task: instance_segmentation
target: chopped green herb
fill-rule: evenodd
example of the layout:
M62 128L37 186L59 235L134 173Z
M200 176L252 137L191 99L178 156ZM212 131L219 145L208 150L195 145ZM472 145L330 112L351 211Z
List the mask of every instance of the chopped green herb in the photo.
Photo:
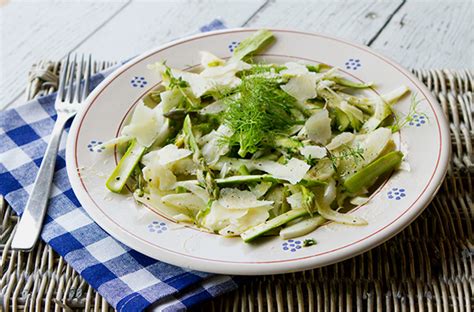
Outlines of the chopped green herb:
M309 71L312 72L319 73L321 69L320 66L321 68L320 64L316 64L318 65L308 65L306 66Z
M170 68L164 64L165 68L163 75L163 80L168 80L168 90L177 89L183 98L182 104L178 105L179 108L186 108L188 107L195 108L200 106L198 100L194 98L190 94L187 90L189 86L188 82L184 81L181 77L176 78L172 73Z
M364 160L364 155L363 157L364 149L360 146L353 148L346 145L343 145L344 149L340 152L336 154L332 153L328 150L327 149L328 157L332 163L333 168L337 171L337 164L338 160L345 159L351 159L357 164L359 160Z
M422 116L427 120L425 121L429 121L429 118L425 113L418 111L418 107L421 101L416 99L416 95L411 96L411 105L410 105L408 113L405 115L401 114L398 117L395 113L394 116L395 121L393 125L391 126L392 132L397 132L403 128L408 124L412 123L414 120L419 118Z
M309 239L305 239L303 242L303 247L308 247L314 245L318 244L317 243L317 241L315 239L311 238Z

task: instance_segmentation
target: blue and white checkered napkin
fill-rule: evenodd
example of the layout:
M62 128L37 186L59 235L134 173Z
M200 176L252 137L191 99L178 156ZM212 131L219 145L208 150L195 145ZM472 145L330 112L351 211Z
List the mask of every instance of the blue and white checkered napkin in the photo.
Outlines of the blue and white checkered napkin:
M183 309L236 288L241 281L237 278L187 270L154 260L131 249L112 238L89 217L79 203L72 190L67 175L65 165L65 143L68 129L62 136L62 143L57 160L55 174L48 212L41 237L76 270L111 304L119 311L137 311L151 306L160 310L171 311ZM0 192L16 212L21 214L26 203L43 156L56 116L54 108L55 93L30 102L18 108L0 112ZM203 27L200 31L208 31L223 28L223 23L217 20ZM94 88L111 72L110 70L94 76L91 84Z

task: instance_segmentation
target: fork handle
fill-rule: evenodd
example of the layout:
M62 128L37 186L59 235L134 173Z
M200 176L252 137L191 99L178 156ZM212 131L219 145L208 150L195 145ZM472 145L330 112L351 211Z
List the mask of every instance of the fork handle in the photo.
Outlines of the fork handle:
M42 225L47 209L47 205L48 201L55 169L55 164L61 136L63 129L68 118L62 114L58 114L50 139L40 167L31 193L13 238L11 247L16 250L23 250L25 251L33 249L41 231Z

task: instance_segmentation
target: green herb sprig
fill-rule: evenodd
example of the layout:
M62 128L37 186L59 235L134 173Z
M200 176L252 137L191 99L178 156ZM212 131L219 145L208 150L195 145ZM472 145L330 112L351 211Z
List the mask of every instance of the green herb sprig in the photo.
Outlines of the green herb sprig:
M418 111L418 107L421 102L421 100L416 100L416 95L412 95L411 100L411 102L408 113L406 115L402 114L401 113L398 117L395 113L393 115L395 120L393 125L391 127L392 132L398 132L408 124L421 116L425 117L428 122L429 120L428 116L425 113Z
M249 153L254 153L265 143L270 143L278 134L282 134L291 127L294 123L291 113L291 109L295 107L296 99L285 92L281 89L279 83L275 79L258 76L244 76L239 87L239 96L233 99L227 100L228 108L224 116L225 123L235 132L224 140L231 145L240 147L238 153L241 157L245 157Z
M163 74L163 79L169 81L169 83L167 87L169 90L177 89L182 95L184 100L184 108L189 105L192 109L193 108L199 107L199 103L197 99L192 98L186 91L185 89L189 87L189 85L186 81L181 78L183 77L178 77L178 78L173 75L170 68L165 64L164 63L165 69L165 70Z

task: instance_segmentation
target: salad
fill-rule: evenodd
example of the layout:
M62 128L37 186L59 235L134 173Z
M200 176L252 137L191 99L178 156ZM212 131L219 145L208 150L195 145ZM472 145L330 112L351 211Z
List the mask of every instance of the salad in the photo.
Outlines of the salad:
M246 242L268 235L278 235L285 239L306 235L328 221L354 225L367 225L366 220L350 214L351 208L366 203L376 186L401 164L403 155L395 146L391 136L401 128L390 108L410 90L404 85L387 94L368 96L364 90L375 87L370 83L355 82L346 78L335 68L322 64L306 64L298 62L279 64L260 62L251 57L276 40L269 30L260 30L241 42L229 59L222 59L208 52L201 52L201 65L197 71L184 71L172 68L165 62L148 65L162 80L161 84L147 95L135 108L128 124L123 128L119 137L107 142L106 146L117 146L122 157L105 184L110 191L120 193L130 190L136 200L179 222L192 225L202 230L226 236L239 236Z

